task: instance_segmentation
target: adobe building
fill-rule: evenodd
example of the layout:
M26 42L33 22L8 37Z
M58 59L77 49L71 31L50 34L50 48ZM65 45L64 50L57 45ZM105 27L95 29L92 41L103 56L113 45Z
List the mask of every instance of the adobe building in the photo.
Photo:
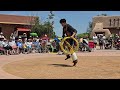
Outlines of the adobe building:
M112 34L120 34L120 16L97 16L93 17L92 23L93 21L92 26L92 30L91 37L95 34L93 33L100 34L105 34L106 37L108 37Z
M32 31L31 30L31 26L34 25L35 17L31 16L24 16L12 15L8 15L0 14L0 33L3 32L3 33L5 37L5 38L9 39L9 38L12 32L13 34L16 30L17 33L15 34L19 35L23 35L21 34L26 33L30 34L28 32Z

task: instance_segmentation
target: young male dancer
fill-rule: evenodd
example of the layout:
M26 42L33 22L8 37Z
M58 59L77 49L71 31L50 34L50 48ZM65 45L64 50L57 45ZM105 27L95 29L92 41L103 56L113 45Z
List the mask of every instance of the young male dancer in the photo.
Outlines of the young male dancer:
M78 31L71 26L72 25L67 24L66 19L61 19L60 22L61 26L62 24L63 29L63 33L62 37L64 38L65 36L70 37L75 37L75 36L77 32ZM65 56L68 57L64 60L70 59L68 58L72 57L74 65L73 63L73 66L77 66L76 65L78 61L76 54L77 53L74 53L70 56L69 54ZM74 44L74 43L73 39L70 39L66 42L70 42L69 43L72 47Z

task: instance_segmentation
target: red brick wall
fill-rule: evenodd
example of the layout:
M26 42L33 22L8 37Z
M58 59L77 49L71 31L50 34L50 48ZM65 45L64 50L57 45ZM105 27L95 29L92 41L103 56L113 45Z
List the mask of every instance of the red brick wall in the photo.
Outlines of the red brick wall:
M10 25L0 24L0 26L5 37L5 38L9 39L9 38L11 34L14 30L14 26Z
M5 38L9 39L9 38L11 34L12 33L13 33L15 28L17 27L22 28L28 27L29 26L21 25L12 25L4 24L0 24L0 26L2 29L3 35L4 33Z

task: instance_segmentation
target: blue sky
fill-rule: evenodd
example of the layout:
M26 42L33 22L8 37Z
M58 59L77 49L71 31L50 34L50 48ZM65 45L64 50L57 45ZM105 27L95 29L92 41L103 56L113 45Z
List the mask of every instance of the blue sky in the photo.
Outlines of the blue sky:
M88 22L91 21L92 21L92 17L96 16L96 15L104 13L109 15L107 16L114 16L112 15L119 16L120 16L120 11L53 11L54 15L55 13L54 22L54 30L56 33L56 35L61 36L62 34L62 28L60 24L59 25L59 21L61 18L65 18L67 20L67 24L68 23L74 27L76 30L77 28L78 33L81 33L86 32L88 26ZM41 18L40 19L42 22L45 21L49 13L49 11L0 11L0 14L4 14L19 15L26 15L30 16L33 15L37 15Z

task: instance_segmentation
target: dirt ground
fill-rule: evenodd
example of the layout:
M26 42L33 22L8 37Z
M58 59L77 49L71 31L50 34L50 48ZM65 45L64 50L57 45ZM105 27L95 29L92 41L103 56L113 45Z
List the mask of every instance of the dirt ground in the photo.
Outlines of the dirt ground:
M108 54L108 56L97 56L93 54L97 54L94 52L92 53L95 53L88 56L78 56L79 60L79 61L76 67L72 67L72 60L64 60L65 58L65 56L61 55L51 55L44 57L36 57L22 60L18 61L11 62L7 64L6 64L1 68L6 72L16 76L28 79L120 79L120 55L116 56L113 56ZM117 53L119 54L118 51ZM84 54L83 52L82 54Z

